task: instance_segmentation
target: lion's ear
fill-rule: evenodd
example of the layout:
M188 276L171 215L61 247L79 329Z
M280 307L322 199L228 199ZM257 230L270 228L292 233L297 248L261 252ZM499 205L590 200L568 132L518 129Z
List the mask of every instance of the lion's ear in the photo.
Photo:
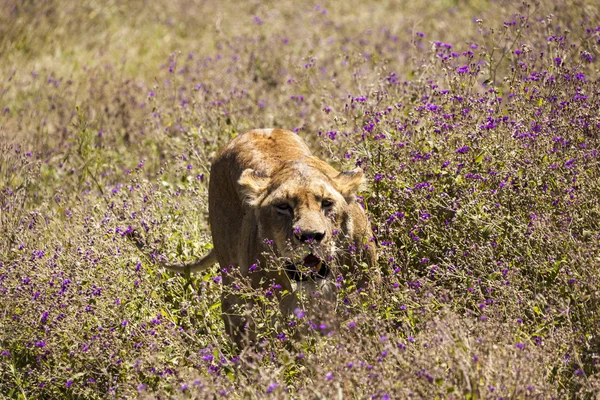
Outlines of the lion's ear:
M238 181L241 188L241 196L243 200L249 204L252 204L264 191L267 187L271 179L263 173L250 169L245 169L242 173Z
M364 182L363 170L359 167L358 167L350 171L346 171L342 172L333 178L337 190L345 197L346 201L350 202L354 201L354 196Z

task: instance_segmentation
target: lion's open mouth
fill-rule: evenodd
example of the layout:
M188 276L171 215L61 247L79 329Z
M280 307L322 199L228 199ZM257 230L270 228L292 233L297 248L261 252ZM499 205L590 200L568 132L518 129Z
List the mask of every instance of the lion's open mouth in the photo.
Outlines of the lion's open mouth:
M291 280L300 281L304 281L322 279L326 278L329 274L330 271L328 266L319 258L312 254L310 254L303 259L302 264L299 271L298 265L292 264L287 264L285 268L288 275Z

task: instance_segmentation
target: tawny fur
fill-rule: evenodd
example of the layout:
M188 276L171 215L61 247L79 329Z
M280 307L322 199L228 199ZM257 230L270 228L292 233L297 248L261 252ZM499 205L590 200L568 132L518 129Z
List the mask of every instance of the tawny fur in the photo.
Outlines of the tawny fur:
M299 136L293 132L277 129L251 130L233 139L218 154L212 164L209 187L209 219L214 248L210 253L197 262L186 265L169 265L165 267L179 272L198 271L218 262L221 268L224 286L222 304L222 312L227 331L239 345L253 336L253 323L241 312L252 305L234 294L228 287L234 285L232 274L224 272L239 269L241 275L249 277L254 288L265 288L275 282L292 294L279 299L283 313L293 312L297 304L292 289L307 286L304 282L300 285L294 285L283 271L268 267L264 254L272 250L265 244L265 240L271 240L278 256L294 257L306 250L306 245L298 241L297 232L302 231L323 231L325 238L313 250L320 258L328 257L330 263L351 266L347 270L356 274L359 286L364 286L368 280L355 264L363 262L371 267L376 265L375 243L368 220L362 208L353 200L363 178L360 168L340 174L336 169L313 155ZM289 218L284 211L278 210L275 203L283 201L290 205ZM255 264L261 266L249 275L249 268ZM352 255L348 250L349 246L357 249ZM314 287L326 287L323 282ZM330 201L332 206L322 206Z

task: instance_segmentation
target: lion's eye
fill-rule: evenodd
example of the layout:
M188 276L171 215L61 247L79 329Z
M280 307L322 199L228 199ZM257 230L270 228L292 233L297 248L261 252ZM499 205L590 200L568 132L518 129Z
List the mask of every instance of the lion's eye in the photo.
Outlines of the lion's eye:
M323 199L322 202L322 207L327 209L332 207L334 202L328 199Z
M274 204L277 211L284 213L289 213L291 210L291 206L287 203L284 202L280 203Z

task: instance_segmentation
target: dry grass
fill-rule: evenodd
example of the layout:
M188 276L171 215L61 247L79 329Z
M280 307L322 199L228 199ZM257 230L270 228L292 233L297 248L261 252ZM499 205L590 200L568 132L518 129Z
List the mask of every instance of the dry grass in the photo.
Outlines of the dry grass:
M180 397L283 398L596 398L600 390L600 320L600 205L600 97L599 74L600 18L595 2L390 2L258 3L185 1L157 2L48 1L44 3L9 1L0 4L0 136L0 394L10 398ZM316 152L341 169L362 165L370 183L361 197L380 243L380 267L386 275L382 286L357 294L349 281L341 285L337 313L318 325L307 316L280 316L270 296L241 287L264 304L257 317L280 322L264 331L262 346L239 355L232 352L219 315L221 288L217 270L187 278L165 272L144 256L124 236L130 228L139 230L160 256L182 260L200 256L211 246L205 211L210 160L215 151L234 136L254 126L295 129ZM299 330L311 332L301 338L289 339Z

